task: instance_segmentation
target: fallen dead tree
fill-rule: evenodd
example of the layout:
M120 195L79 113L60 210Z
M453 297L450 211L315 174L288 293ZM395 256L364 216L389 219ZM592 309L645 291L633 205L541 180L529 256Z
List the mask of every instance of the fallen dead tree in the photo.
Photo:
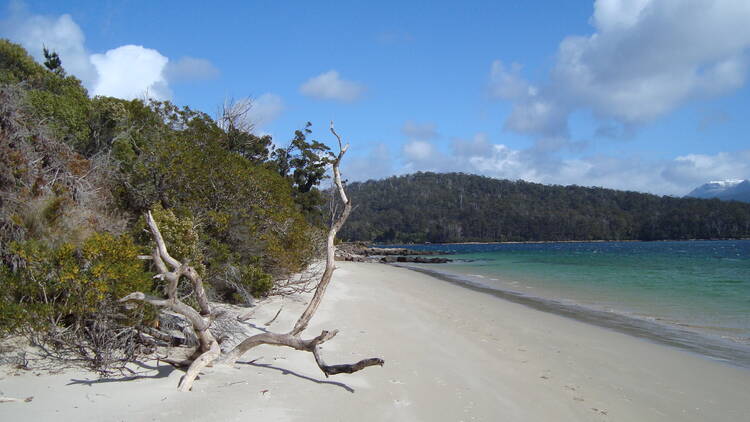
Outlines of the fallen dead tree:
M320 346L335 337L337 330L323 331L316 337L303 340L302 335L317 310L330 283L335 268L334 255L335 251L334 239L351 212L352 206L343 186L339 168L340 163L349 146L344 144L331 123L330 130L337 139L339 146L339 153L332 156L333 178L336 190L344 206L342 211L331 225L327 237L326 266L310 302L291 330L285 333L264 332L250 336L239 342L230 350L222 352L219 341L211 332L211 324L220 315L214 312L205 292L202 279L193 267L176 259L169 254L167 247L157 225L150 212L146 216L148 225L156 245L152 253L153 262L159 274L155 277L165 282L165 297L155 297L139 292L134 292L120 299L120 302L141 301L169 310L182 316L190 323L199 343L192 356L180 363L187 367L186 373L180 381L178 388L182 391L189 391L200 371L213 363L233 365L243 354L260 345L284 346L312 353L318 366L326 376L342 373L353 373L370 366L383 365L384 361L379 358L368 358L352 364L327 365L322 357ZM198 310L183 302L177 295L177 288L180 281L186 279L191 283L197 302Z

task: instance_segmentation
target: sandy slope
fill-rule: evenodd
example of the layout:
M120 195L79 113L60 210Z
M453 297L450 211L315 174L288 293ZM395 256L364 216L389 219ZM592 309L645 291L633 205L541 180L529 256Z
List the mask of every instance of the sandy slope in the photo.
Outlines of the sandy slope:
M10 371L0 378L0 396L35 397L31 403L0 403L0 420L256 420L328 420L333 421L432 420L625 421L676 420L740 421L750 417L750 372L662 346L524 307L406 270L378 264L340 263L331 288L308 333L315 335L323 328L340 328L341 334L324 348L327 363L348 362L371 356L384 357L386 366L370 368L353 375L338 375L326 380L316 367L310 354L266 346L250 352L243 361L258 360L231 368L212 368L196 382L193 393L180 393L175 390L181 373L164 364L133 380L98 380L91 374L69 372L49 376L22 371L17 377ZM305 303L287 299L281 316L270 328L279 331L289 328ZM256 324L269 320L279 307L273 302L257 313Z

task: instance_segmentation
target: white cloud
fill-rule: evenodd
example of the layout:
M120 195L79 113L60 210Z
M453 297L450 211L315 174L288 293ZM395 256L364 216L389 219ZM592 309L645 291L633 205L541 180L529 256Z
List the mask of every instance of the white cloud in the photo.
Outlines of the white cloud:
M595 3L594 19L594 24L601 30L605 30L626 29L635 25L638 21L642 12L650 2L650 0L612 0L610 1L599 1Z
M568 136L568 127L567 123L568 115L568 111L554 100L546 98L536 95L530 95L525 99L514 104L510 115L505 122L504 127L512 131L524 134L547 136Z
M750 179L750 149L731 153L721 152L714 155L698 154L690 154L678 157L662 170L662 177L676 184L695 187L710 180L737 179Z
M278 95L271 93L265 93L256 98L257 99L250 100L251 104L247 117L249 121L256 129L266 126L281 115L284 109L284 104L282 98Z
M402 165L398 173L410 173L418 171L461 172L486 175L491 177L515 180L523 180L548 184L598 186L615 189L630 190L659 194L682 195L710 180L727 178L742 179L750 178L750 149L731 153L723 152L712 155L691 154L670 159L647 159L637 155L590 155L577 158L561 158L549 153L563 147L570 147L567 140L550 138L527 149L515 149L503 144L492 143L486 134L480 133L469 139L453 139L450 153L444 153L428 142L416 141L406 143L403 148Z
M506 122L506 128L521 133L537 135L567 135L567 120L574 110L588 110L596 117L605 121L631 127L647 123L670 112L690 100L719 95L738 89L745 83L748 69L750 41L750 3L745 0L704 2L676 0L596 0L591 21L597 32L589 36L571 36L564 39L560 44L549 80L539 87L532 86L520 76L520 65L513 64L508 70L498 61L493 63L490 74L490 95L514 102L513 110Z
M750 151L722 152L712 155L689 154L670 159L647 159L640 156L582 155L588 143L570 140L568 125L571 114L581 111L591 114L600 124L594 135L599 137L628 138L633 136L637 128L671 112L689 101L717 96L736 90L745 84L750 62L750 1L728 0L707 2L676 0L596 0L591 21L595 32L588 36L569 36L560 43L549 78L536 85L523 78L521 65L514 63L508 66L499 61L492 62L487 93L493 98L512 102L511 112L504 124L506 129L534 137L533 147L518 150L480 140L454 142L454 155L445 170L476 172L496 177L517 178L544 183L591 185L658 193L682 195L710 179L750 178ZM719 124L728 117L719 114L715 118L702 118L699 125ZM579 158L562 158L559 151L573 151ZM441 157L434 157L435 162L444 162Z
M489 92L492 97L507 100L513 100L522 99L528 96L536 96L537 88L529 84L521 75L522 66L517 63L512 63L509 69L499 60L495 60L492 64L490 73Z
M437 126L435 123L427 122L429 123L418 123L410 120L405 122L401 130L404 135L411 139L422 140L429 140L438 137Z
M431 143L423 141L413 141L404 145L403 151L406 158L411 161L423 162L428 160L432 158L437 152Z
M188 80L198 80L214 77L219 73L208 60L189 57L185 57L170 65L169 59L154 49L133 45L126 45L111 49L101 54L91 54L85 46L85 34L70 15L66 14L56 17L29 14L22 3L13 3L10 8L10 17L0 24L0 35L20 44L39 62L43 62L42 46L59 54L63 66L68 73L79 78L92 95L105 95L128 99L145 96L158 99L171 99L170 82L182 82Z
M0 35L20 44L40 63L44 61L42 49L45 45L49 50L57 52L63 61L63 66L67 71L82 80L87 88L91 87L96 77L96 72L89 60L89 54L85 48L85 37L82 30L67 13L58 17L53 17L28 14L22 4L16 4L11 10L11 15L7 20L0 22Z
M111 96L126 99L131 99L144 96L162 100L172 98L164 74L164 70L169 60L155 50L133 45L127 45L108 51L104 54L95 54L91 56L91 62L95 67L99 76L92 91L93 95Z
M352 102L358 99L363 95L365 88L362 84L355 82L341 79L337 71L332 70L309 79L300 88L300 92L304 95L320 99L341 101L342 102Z

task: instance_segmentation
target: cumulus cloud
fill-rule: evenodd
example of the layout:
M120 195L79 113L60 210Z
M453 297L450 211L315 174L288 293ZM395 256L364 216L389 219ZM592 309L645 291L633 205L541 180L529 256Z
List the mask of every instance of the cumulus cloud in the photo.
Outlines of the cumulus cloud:
M403 144L395 171L399 175L418 171L459 172L483 175L502 179L523 180L548 184L592 186L682 196L698 186L710 180L729 178L744 179L750 178L750 150L709 154L687 154L671 159L655 159L636 154L609 155L605 154L588 154L588 141L574 141L562 136L538 136L530 147L514 148L501 143L493 142L487 133L478 133L470 138L453 138L447 148L440 149L430 140L411 139ZM390 159L386 153L378 157L369 157L367 162L381 169L376 172L369 171L366 165L359 166L356 171L379 177L390 175L383 168L391 169L391 164L383 166L383 160ZM354 174L357 180L365 179Z
M413 141L404 145L403 152L406 159L413 161L426 161L433 157L436 153L435 149L431 143L423 141Z
M429 140L438 137L437 126L435 123L418 123L410 120L405 122L401 130L404 135L411 139L422 140Z
M696 186L711 180L734 179L750 179L750 149L731 153L721 152L714 155L700 154L690 154L678 157L662 170L661 176L666 179L676 184L688 186Z
M284 109L284 104L282 98L278 95L271 93L265 93L250 101L251 105L247 115L248 121L257 129L265 127L281 115Z
M510 115L505 122L504 127L509 130L523 134L545 136L568 136L569 132L567 123L569 111L563 106L553 99L535 94L517 102L513 107Z
M22 3L14 3L11 7L9 18L0 23L0 36L20 44L39 62L44 62L42 49L45 45L49 50L57 52L63 60L63 65L69 73L75 75L90 87L96 77L96 72L89 59L89 54L85 47L85 36L83 32L70 15L66 14L55 17L28 14Z
M157 99L171 99L169 83L214 78L219 73L207 60L189 57L185 57L173 63L157 50L135 45L124 45L99 54L92 54L85 46L85 35L73 18L67 14L55 17L30 14L22 3L13 3L10 8L10 17L0 24L0 35L20 44L39 62L44 62L42 51L43 46L58 53L67 72L79 78L92 95L103 95L129 99L144 96Z
M341 79L338 72L334 70L331 70L311 78L301 85L300 92L304 95L319 99L334 100L344 102L352 102L357 100L363 95L365 88L362 84L355 82Z
M127 99L131 99L142 96L158 99L170 99L171 95L164 74L164 70L169 60L155 50L133 45L127 45L110 50L103 54L95 54L91 56L91 62L96 69L99 76L92 90L92 95L104 95Z
M633 137L639 127L673 111L689 101L708 98L732 92L745 85L750 58L750 2L729 0L706 2L675 0L596 0L591 21L594 31L590 36L568 36L560 42L548 79L533 83L524 78L522 65L515 63L507 64L497 60L491 64L487 93L491 98L511 102L511 111L503 123L506 130L530 136L534 141L532 147L516 150L501 144L492 144L482 137L454 142L453 159L446 169L480 173L496 177L517 178L544 183L591 185L656 193L682 195L710 179L750 178L750 151L722 152L711 155L687 154L671 159L648 159L638 155L586 155L588 142L571 140L569 121L572 114L581 111L594 117L599 124L594 133L596 137L625 139ZM705 115L697 124L703 128L726 121L729 117L720 111Z
M727 178L744 179L750 178L750 149L729 153L723 152L712 155L694 154L680 156L673 159L648 159L636 154L615 156L601 154L562 158L548 152L558 147L541 146L537 143L526 149L516 149L500 143L493 143L487 134L479 133L470 138L457 138L452 141L449 151L444 152L424 140L405 143L402 153L403 162L397 172L403 174L417 171L460 172L479 174L502 179L521 180L550 184L593 186L681 196L698 186L710 180Z
M537 93L537 88L533 86L521 76L522 65L513 62L508 68L499 60L495 60L492 64L491 68L489 86L489 92L492 97L507 100L513 100L522 99L528 96L533 96Z
M675 0L596 0L591 20L596 32L589 36L569 36L560 43L550 78L539 87L533 86L522 78L520 65L503 66L501 62L492 63L489 92L493 97L513 101L513 109L505 124L509 130L532 135L566 135L568 117L576 110L588 110L597 118L631 128L651 121L670 112L690 100L723 94L737 89L745 83L748 69L750 41L750 3L743 1L700 2Z

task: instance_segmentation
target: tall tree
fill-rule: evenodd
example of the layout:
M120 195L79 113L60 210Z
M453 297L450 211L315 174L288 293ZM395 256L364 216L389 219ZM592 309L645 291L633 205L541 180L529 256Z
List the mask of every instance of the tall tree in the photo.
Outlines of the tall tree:
M62 65L61 59L57 53L53 51L51 53L44 45L43 50L43 54L45 58L44 64L46 68L61 77L65 77L66 73Z
M322 195L316 188L326 177L326 168L331 162L328 146L315 140L307 140L312 133L311 125L308 121L304 129L295 131L295 135L288 146L284 148L278 148L273 152L271 164L279 174L287 178L290 182L294 190L295 200L309 219L318 224L322 221L322 206L324 202Z

